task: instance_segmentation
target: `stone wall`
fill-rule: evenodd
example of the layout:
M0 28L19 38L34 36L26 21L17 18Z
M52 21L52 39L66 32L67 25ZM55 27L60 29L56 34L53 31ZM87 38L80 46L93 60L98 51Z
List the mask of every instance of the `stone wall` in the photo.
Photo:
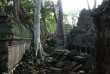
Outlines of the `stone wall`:
M92 22L93 18L90 16L91 12L90 10L83 9L83 11L82 9L78 19L77 26L74 26L68 38L69 39L71 40L68 40L70 45L71 45L70 48L71 46L71 50L75 50L81 53L82 52L87 53L91 54L90 53L94 55L96 53L92 51L95 51L94 44L95 46L95 41L96 33L94 27L93 20Z
M94 18L94 22L96 26L97 30L97 34L96 49L96 56L97 54L96 59L96 74L110 74L110 0L106 1L104 0L101 6L100 6L96 9L94 10L92 14Z
M18 62L19 62L26 50L26 49L30 49L31 37L31 35L27 26L19 23L16 23L12 18L2 11L1 10L0 12L0 72L8 72L13 69ZM0 11L1 9L1 8L0 6Z

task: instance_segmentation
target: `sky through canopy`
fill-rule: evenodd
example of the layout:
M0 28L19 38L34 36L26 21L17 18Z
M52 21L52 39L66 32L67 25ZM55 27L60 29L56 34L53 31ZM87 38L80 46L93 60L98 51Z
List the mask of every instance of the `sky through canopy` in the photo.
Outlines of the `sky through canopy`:
M85 8L86 9L88 9L87 2L87 0L62 0L63 10L64 13L70 14L70 12L77 11L81 10ZM92 9L94 5L94 0L88 0L89 2L90 8ZM100 6L103 0L97 0L97 4L96 2L97 6L97 8L99 4ZM72 21L71 16L68 16L68 20L71 25L72 25ZM59 0L52 0L56 2Z
M67 13L74 9L75 11L76 9L80 10L84 8L88 9L87 4L87 0L62 0L63 7L63 11ZM89 2L90 8L93 8L94 4L94 0L88 0ZM101 4L103 0L97 0L97 6ZM53 0L56 1L58 0Z

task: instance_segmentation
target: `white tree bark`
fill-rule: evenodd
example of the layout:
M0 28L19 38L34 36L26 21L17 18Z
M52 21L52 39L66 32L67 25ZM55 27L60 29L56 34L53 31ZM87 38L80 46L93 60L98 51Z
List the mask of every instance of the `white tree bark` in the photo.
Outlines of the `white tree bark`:
M36 0L35 3L35 18L34 31L34 41L36 53L37 60L42 59L44 59L44 57L42 57L46 55L44 51L43 50L42 45L40 41L40 0Z

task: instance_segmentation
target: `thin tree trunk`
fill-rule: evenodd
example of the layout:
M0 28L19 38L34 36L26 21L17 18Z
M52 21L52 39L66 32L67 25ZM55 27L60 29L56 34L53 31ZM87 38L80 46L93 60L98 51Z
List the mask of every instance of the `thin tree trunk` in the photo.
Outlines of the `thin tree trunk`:
M51 4L53 4L52 7L53 5L53 10L56 23L57 23L57 18L55 10L54 3Z
M97 8L96 7L96 0L94 0L94 5L93 9Z
M90 10L89 1L87 0L88 9Z
M47 38L47 25L46 27L45 17L43 20L45 33L44 39L46 42Z
M45 31L44 41L46 41L48 36L50 36L50 34L47 28L46 22L46 18L45 20L46 16L45 18L46 7L44 7L42 3L44 2L41 0L42 1L41 5L41 9L42 19L44 26L44 31L45 29L44 33Z

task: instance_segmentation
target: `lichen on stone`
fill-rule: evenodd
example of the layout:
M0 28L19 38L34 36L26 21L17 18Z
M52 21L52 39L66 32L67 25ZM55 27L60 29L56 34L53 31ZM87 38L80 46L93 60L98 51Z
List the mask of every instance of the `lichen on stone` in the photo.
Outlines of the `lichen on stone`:
M1 17L0 22L0 40L13 39L31 39L31 36L30 31L28 26L26 27L22 24L19 22L15 22L12 17L8 16L5 12L0 12L0 19ZM1 10L1 6L0 8Z

